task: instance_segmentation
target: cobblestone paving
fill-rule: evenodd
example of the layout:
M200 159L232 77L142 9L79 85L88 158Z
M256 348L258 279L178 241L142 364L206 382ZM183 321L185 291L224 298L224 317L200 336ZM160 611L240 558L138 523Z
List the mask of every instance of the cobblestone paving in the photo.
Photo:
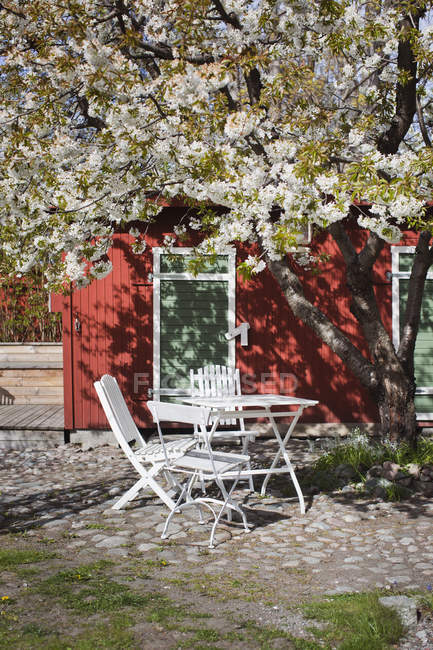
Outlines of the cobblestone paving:
M184 573L217 576L230 572L242 579L261 583L268 600L276 604L266 608L257 600L255 615L275 624L291 626L288 604L328 594L370 590L377 587L403 590L416 589L424 591L433 583L432 502L422 498L391 504L342 492L307 497L307 513L302 517L297 499L284 497L281 478L269 484L269 496L262 498L243 489L237 493L245 508L252 532L245 534L241 525L236 523L218 527L216 549L207 549L209 526L199 526L193 509L174 518L168 542L161 542L160 535L168 510L150 493L131 503L126 510L116 511L110 508L116 500L136 479L133 469L117 448L108 446L86 451L72 444L45 451L4 451L0 460L1 507L0 512L0 532L26 530L29 536L43 534L54 539L62 538L65 551L75 555L78 560L102 556L123 559L133 552L167 562L167 571L174 576ZM433 648L433 632L425 623L413 632L402 648ZM294 463L299 467L311 461L312 455L305 441L292 441L290 449ZM272 441L260 441L252 447L256 460L273 454L274 448Z

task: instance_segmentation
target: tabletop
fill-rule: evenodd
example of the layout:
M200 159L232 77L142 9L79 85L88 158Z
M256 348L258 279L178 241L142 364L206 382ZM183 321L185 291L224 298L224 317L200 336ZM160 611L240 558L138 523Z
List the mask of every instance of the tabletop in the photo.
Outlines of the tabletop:
M250 394L246 395L240 395L216 397L207 396L187 397L181 398L184 402L195 405L213 408L232 408L255 407L268 408L274 406L302 406L304 407L317 405L318 401L314 400L285 395L273 394Z

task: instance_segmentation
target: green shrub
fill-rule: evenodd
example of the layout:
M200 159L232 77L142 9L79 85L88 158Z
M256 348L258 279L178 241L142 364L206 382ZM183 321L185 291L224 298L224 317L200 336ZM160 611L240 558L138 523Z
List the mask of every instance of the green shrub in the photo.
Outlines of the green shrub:
M50 313L48 308L49 298L49 293L44 287L42 273L35 269L23 278L11 277L5 274L0 277L0 342L26 342L30 341L47 342L60 342L62 338L61 315L56 313Z
M374 442L356 428L346 441L337 442L315 462L313 470L317 472L324 471L331 471L342 464L348 464L361 475L374 465L382 464L387 460L403 466L409 463L417 463L421 465L433 462L433 439L427 438L420 438L416 447L413 448L404 442L397 444L387 440Z

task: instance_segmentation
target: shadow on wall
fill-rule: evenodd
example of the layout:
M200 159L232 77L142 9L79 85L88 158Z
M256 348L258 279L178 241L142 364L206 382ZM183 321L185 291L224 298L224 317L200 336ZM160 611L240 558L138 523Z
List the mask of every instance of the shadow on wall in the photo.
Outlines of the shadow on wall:
M14 403L15 399L14 395L13 395L8 391L0 386L0 405L11 405Z
M169 218L163 233L157 225L144 254L134 255L129 247L130 236L125 233L117 234L110 254L113 264L112 274L73 294L73 316L79 316L80 331L73 334L75 428L97 428L106 426L92 383L106 372L115 376L138 425L142 427L150 426L149 415L145 405L152 389L153 361L153 267L152 246L160 244L162 236L171 229ZM236 293L237 324L243 321L250 323L248 347L242 348L238 339L236 345L236 364L243 375L248 375L258 392L293 392L298 395L319 400L319 405L304 418L311 422L330 422L377 421L376 408L357 380L331 350L291 313L279 286L268 270L247 283L238 278ZM197 349L201 349L199 365L204 365L205 346L209 364L218 362L223 348L213 335L213 325L221 320L219 307L222 299L216 283L210 301L207 295L193 296L187 283L184 291L166 297L167 324L176 335L171 336L162 352L166 362L166 373L176 375L178 356L195 366ZM331 259L321 266L319 276L309 272L306 281L306 295L342 329L353 343L368 356L364 339L350 311L350 299L345 284L343 261L331 241L325 241ZM383 312L390 313L390 285L376 287ZM250 253L251 249L238 245L238 262ZM197 334L197 328L203 328L211 334L205 341ZM293 379L281 388L281 376ZM197 311L205 298L206 314ZM363 243L355 241L358 248Z

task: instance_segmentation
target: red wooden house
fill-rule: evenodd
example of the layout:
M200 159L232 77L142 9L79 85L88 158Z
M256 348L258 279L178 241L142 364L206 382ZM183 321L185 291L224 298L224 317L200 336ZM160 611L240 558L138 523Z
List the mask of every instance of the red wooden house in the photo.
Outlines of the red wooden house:
M212 363L235 365L241 370L244 391L287 393L319 400L319 405L304 412L303 424L323 423L319 431L329 431L329 425L377 422L376 408L357 380L329 348L292 315L278 285L269 272L265 271L247 282L236 274L236 266L252 251L242 245L229 250L204 272L194 277L187 273L188 250L181 246L172 257L160 249L164 236L171 234L182 208L165 208L146 237L149 245L143 254L134 254L129 247L130 235L122 232L115 234L113 247L109 254L113 264L113 273L66 298L56 296L53 308L63 313L65 411L65 429L72 430L107 429L107 424L92 383L105 372L116 376L139 426L144 428L152 426L145 405L150 396L166 395L187 385L189 368ZM329 262L323 263L319 276L307 271L309 297L361 346L362 336L350 311L341 258L332 239L323 235L320 241L321 249L329 253ZM375 266L374 282L384 323L398 342L400 309L407 286L408 266L417 238L408 232L399 246L387 246ZM424 394L416 398L420 420L433 420L433 365L433 282L428 279L416 355L417 381ZM225 335L242 323L249 323L247 345L242 345L239 337L228 340ZM365 233L353 228L353 240L360 246Z

